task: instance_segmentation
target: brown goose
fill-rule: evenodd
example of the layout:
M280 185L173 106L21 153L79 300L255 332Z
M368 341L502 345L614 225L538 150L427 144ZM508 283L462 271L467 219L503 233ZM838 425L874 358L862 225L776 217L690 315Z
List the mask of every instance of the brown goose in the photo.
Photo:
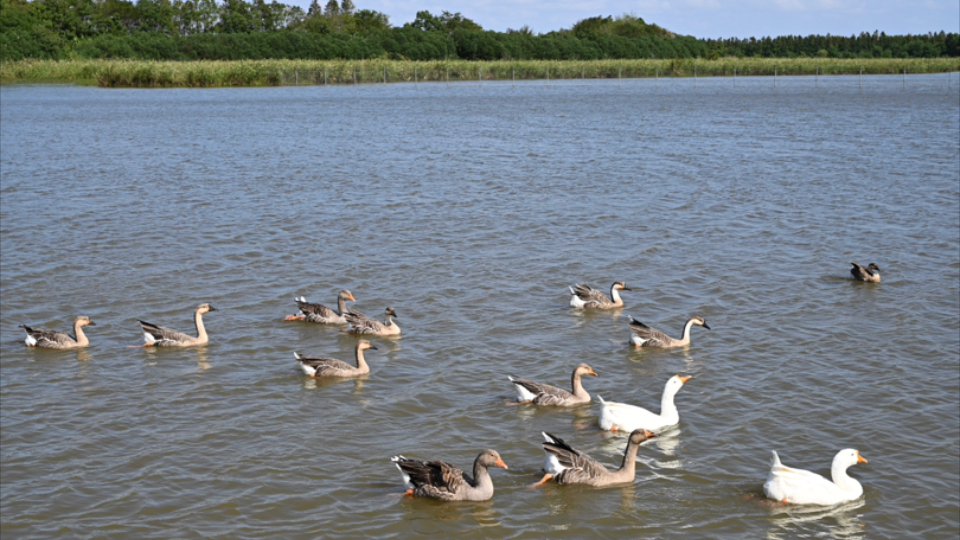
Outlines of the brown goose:
M579 364L572 372L571 380L572 392L553 386L538 383L520 378L508 377L514 385L518 394L518 404L530 404L552 406L569 406L591 402L591 397L584 389L581 382L581 377L585 375L598 376L588 364Z
M25 340L25 345L29 347L36 347L58 349L69 349L85 347L89 345L89 341L82 330L83 326L96 326L95 322L90 319L86 316L78 316L74 322L74 333L76 337L71 336L67 333L46 329L34 328L24 325L19 326L25 330L27 336Z
M536 485L541 485L552 479L560 484L583 484L600 487L632 482L635 478L636 458L640 443L657 436L641 428L631 433L624 453L623 461L619 469L610 470L589 456L571 447L561 439L546 432L541 432L546 440L543 444L546 457L544 468L546 474Z
M385 309L386 322L382 322L368 318L364 315L358 312L352 310L348 311L345 315L347 321L351 325L347 332L355 334L390 335L399 335L401 331L399 326L392 320L398 316L392 306Z
M333 324L340 325L347 324L347 320L344 315L347 311L346 306L346 301L356 301L351 292L347 290L343 290L338 294L337 301L337 309L336 311L322 304L307 302L303 296L295 299L300 312L294 315L289 315L284 318L285 321L302 321L325 324Z
M460 469L442 461L426 462L407 458L403 456L396 456L391 459L401 472L405 485L409 488L404 494L450 501L484 501L493 498L494 488L488 469L490 467L508 468L496 451L489 449L480 453L474 463L472 478Z
M569 288L572 295L570 302L570 306L577 309L607 309L621 307L625 305L617 292L621 290L630 290L623 281L618 281L612 284L609 297L599 290L595 289L588 285L584 284L577 284Z
M167 347L182 347L208 344L208 336L202 320L202 315L212 311L219 310L206 302L197 307L194 314L194 320L198 336L194 337L177 331L140 320L139 322L144 332L144 346Z
M638 347L653 347L668 348L686 346L690 344L690 330L693 325L698 325L710 330L710 328L702 317L694 316L686 322L683 329L682 338L678 340L670 337L661 331L650 327L630 316L630 327L634 334L631 338L632 343Z
M852 267L850 271L855 280L877 283L881 283L880 269L875 263L871 263L866 267L854 262L851 262Z
M295 357L299 362L302 370L305 374L315 378L326 377L336 377L345 378L361 376L369 373L370 369L365 360L363 351L369 349L378 350L366 340L360 340L356 345L355 349L356 367L339 360L331 358L315 358L303 356L296 352Z

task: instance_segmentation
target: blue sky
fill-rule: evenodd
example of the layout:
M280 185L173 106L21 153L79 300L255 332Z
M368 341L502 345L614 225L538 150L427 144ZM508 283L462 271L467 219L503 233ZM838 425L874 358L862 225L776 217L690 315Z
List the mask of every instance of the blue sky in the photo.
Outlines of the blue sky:
M472 2L457 2L453 0L353 0L358 9L371 9L387 14L393 27L414 20L417 11L426 10L437 15L443 11L458 12L489 30L502 31L527 25L536 33L569 28L579 20L598 15L608 16L629 13L677 33L703 38L827 34L847 36L877 30L893 35L920 34L943 31L960 33L960 0L624 0L476 0ZM307 7L310 0L288 0L283 3Z

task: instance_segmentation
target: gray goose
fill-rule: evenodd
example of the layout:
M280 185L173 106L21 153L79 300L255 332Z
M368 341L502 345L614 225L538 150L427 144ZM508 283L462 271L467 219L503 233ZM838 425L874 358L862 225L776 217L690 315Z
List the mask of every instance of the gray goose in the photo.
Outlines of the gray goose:
M625 305L617 292L621 290L630 290L623 281L617 281L612 284L609 297L599 290L595 289L588 285L584 284L577 284L569 288L572 295L570 302L570 306L577 309L607 309L621 307Z
M652 347L669 348L686 346L690 344L690 330L693 325L701 326L709 330L710 328L702 317L694 316L685 323L681 339L675 339L668 336L661 331L650 327L635 319L631 315L629 325L634 334L631 338L631 342L638 347Z
M359 340L356 345L355 350L356 366L352 366L342 361L331 358L314 358L301 355L297 352L293 353L299 362L302 370L305 374L315 378L330 377L350 378L367 374L371 371L365 360L363 351L368 349L377 350L368 340Z
M325 324L333 324L340 325L347 324L346 313L346 301L356 301L350 290L343 290L338 294L337 301L337 311L322 304L316 303L310 303L302 296L295 299L299 310L298 314L285 316L284 321L302 321Z
M457 467L441 461L426 462L407 458L403 456L396 456L391 459L401 472L404 482L408 489L404 494L448 501L483 501L491 499L494 493L494 487L488 469L490 467L508 468L496 450L488 449L480 453L474 463L472 478Z
M542 432L545 439L543 446L546 456L544 469L546 474L536 485L541 485L552 479L560 484L583 484L600 487L632 482L635 478L636 458L640 443L657 436L644 429L639 429L631 432L624 454L623 461L619 469L611 470L584 453L571 447L560 438L546 432Z
M194 321L198 336L194 337L177 331L140 320L139 322L144 332L144 346L165 347L183 347L201 345L208 343L208 336L202 320L203 314L219 310L206 302L197 307L194 314Z
M382 322L368 318L361 313L352 310L348 311L345 315L347 321L351 325L347 332L354 334L389 335L399 335L401 331L399 326L392 320L398 316L392 307L387 307L385 310L386 321Z
M571 377L572 392L554 386L538 383L521 378L508 377L515 387L518 394L518 404L530 404L549 406L569 406L591 402L591 397L584 389L581 382L581 377L585 375L598 376L588 364L579 364L573 371Z
M74 333L76 337L71 336L67 333L46 329L38 328L34 328L24 325L19 326L25 330L27 336L25 340L25 345L29 347L36 347L58 349L71 349L85 347L89 345L89 341L83 332L82 328L86 326L96 326L96 323L86 316L78 316L74 322Z
M881 282L880 269L875 263L871 263L866 267L854 262L851 262L852 267L850 271L855 280L867 282L879 283Z

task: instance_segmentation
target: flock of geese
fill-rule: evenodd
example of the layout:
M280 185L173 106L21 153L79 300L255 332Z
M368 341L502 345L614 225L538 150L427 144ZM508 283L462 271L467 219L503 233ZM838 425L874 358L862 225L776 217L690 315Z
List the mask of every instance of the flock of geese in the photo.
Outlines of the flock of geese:
M598 397L601 404L600 427L605 430L630 432L620 468L611 469L552 434L543 431L544 476L534 487L552 481L562 484L581 484L599 487L634 482L637 455L640 445L660 432L679 423L679 414L673 398L691 377L675 375L667 381L662 396L660 414L628 404L605 401ZM480 453L474 463L472 476L461 469L442 461L424 461L398 456L392 458L407 488L405 494L444 500L484 501L493 497L494 489L488 469L492 467L509 468L496 450L488 449ZM813 472L783 466L774 450L770 473L763 488L767 497L786 504L833 505L859 498L864 492L859 482L847 474L847 469L855 464L868 462L854 449L843 449L833 459L830 480ZM346 332L361 335L397 336L401 333L394 308L386 307L384 322L372 319L346 306L346 301L356 301L351 291L343 290L337 295L337 309L306 301L302 296L295 299L299 312L283 320L350 326ZM517 392L517 405L568 407L591 402L591 397L582 386L582 376L598 376L588 364L579 364L571 374L571 391L521 378L508 377ZM376 349L367 339L360 339L355 346L355 366L334 358L316 358L294 353L303 373L314 378L351 378L369 374L363 351ZM218 310L207 302L196 307L194 314L197 337L140 320L145 347L186 347L206 344L209 338L203 324L203 314ZM78 316L74 323L74 334L22 325L27 335L26 346L58 349L75 349L90 345L82 328L96 325L88 316ZM629 326L633 333L630 341L637 347L671 348L689 346L692 326L710 328L702 317L694 316L685 323L681 337L677 340L631 317ZM587 285L577 284L570 288L572 309L620 309L624 304L619 292L630 290L623 281L617 281L611 286L609 295ZM851 274L857 281L880 283L880 268L873 262L867 267L852 262Z

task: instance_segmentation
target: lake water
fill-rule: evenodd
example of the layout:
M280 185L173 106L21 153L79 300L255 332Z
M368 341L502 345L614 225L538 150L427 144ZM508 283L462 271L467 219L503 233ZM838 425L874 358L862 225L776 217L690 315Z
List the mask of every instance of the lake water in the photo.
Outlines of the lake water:
M133 90L64 86L0 87L2 340L0 529L5 540L17 538L558 538L957 538L960 515L960 80L943 75L899 77L766 78L375 85L352 87ZM598 403L569 409L511 408L509 374L564 386L580 361L599 372L584 385L594 396L658 409L663 385L674 373L693 376L677 396L680 424L640 448L636 483L602 490L552 484L532 490L543 462L540 431L550 431L609 465L618 465L626 438L598 430ZM372 338L371 375L362 381L318 382L299 373L293 351L351 360L356 339L335 328L281 320L295 311L295 295L330 305L343 287L354 292L356 309L378 317L388 304L397 310L402 339ZM850 469L866 488L863 499L832 509L788 507L759 500L774 449L786 464L826 474L837 450L857 447L870 462ZM483 448L497 448L510 468L492 470L496 493L488 503L449 503L406 499L392 455L444 460L466 468ZM192 332L191 311L203 301L221 309L204 317L212 342L203 348L152 351L142 348L138 318ZM90 347L77 353L25 349L19 324L67 330L78 314L91 316ZM701 314L713 329L694 328L692 347L669 351L636 350L628 345L630 315L677 336L687 317ZM631 287L619 312L584 314L569 310L567 286L580 281L605 289L617 279ZM849 261L880 265L883 284L856 283L848 274Z

